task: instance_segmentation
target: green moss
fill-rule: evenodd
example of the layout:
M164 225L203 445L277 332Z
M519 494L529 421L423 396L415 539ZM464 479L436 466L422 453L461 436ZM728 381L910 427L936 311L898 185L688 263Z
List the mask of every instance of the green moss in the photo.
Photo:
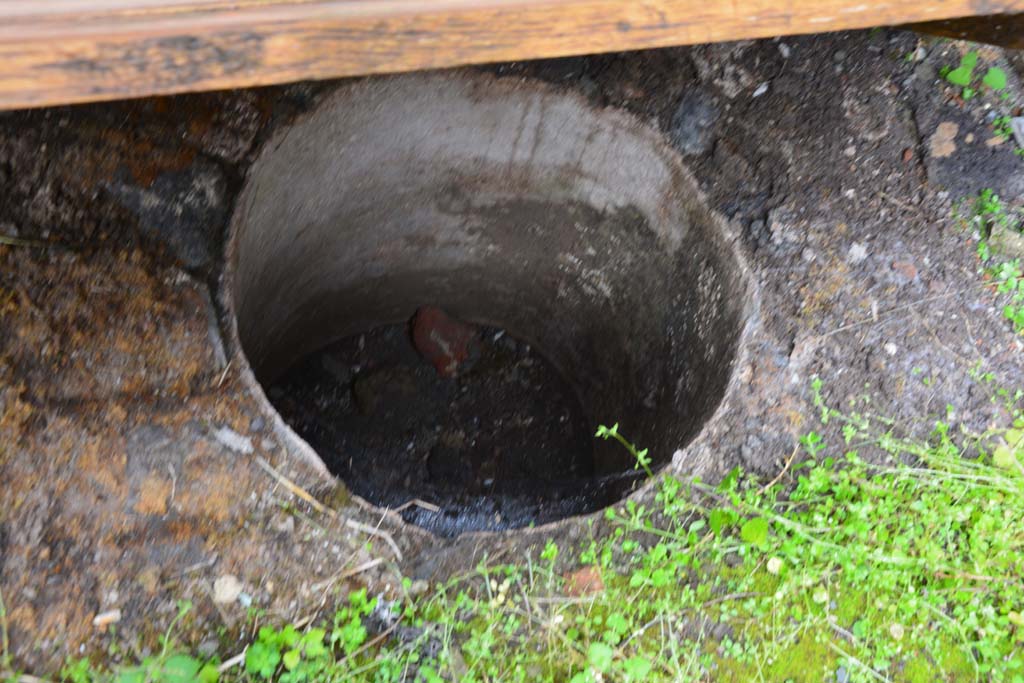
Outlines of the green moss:
M951 682L976 680L977 672L974 665L961 648L944 640L940 640L926 652L920 652L915 656L905 660L902 672L896 679L902 683L934 683L938 681L947 681Z
M820 633L805 632L793 646L776 656L776 660L767 670L766 681L793 681L793 683L817 683L834 675L840 664L837 654L829 647L828 642Z

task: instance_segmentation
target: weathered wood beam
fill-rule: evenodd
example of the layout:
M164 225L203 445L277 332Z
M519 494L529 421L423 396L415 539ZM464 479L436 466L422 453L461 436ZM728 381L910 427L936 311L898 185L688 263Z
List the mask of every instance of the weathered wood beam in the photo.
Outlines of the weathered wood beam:
M1024 12L1023 0L97 0L0 0L0 107L6 109L236 87L491 62L594 53L899 24L974 15Z

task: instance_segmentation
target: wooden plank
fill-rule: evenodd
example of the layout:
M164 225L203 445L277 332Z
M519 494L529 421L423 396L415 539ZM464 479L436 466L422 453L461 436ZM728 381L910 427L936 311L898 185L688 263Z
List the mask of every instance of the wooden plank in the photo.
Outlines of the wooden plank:
M299 80L402 71L468 64L605 52L939 20L961 16L1024 12L1023 0L334 0L0 0L0 108L15 108L280 83Z

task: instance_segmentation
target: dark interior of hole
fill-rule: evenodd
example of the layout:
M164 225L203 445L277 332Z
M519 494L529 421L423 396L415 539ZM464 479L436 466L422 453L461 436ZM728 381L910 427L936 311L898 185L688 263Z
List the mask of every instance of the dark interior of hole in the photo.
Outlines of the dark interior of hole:
M278 411L358 496L392 510L417 498L441 507L440 513L412 505L401 513L407 520L441 535L522 527L594 511L618 501L641 482L631 456L620 445L592 438L597 425L621 422L625 436L649 450L658 468L691 439L719 401L729 372L739 300L728 296L731 273L715 267L714 243L696 234L677 251L666 250L645 217L630 206L604 212L576 202L555 203L516 199L466 210L467 233L403 233L399 243L409 250L377 249L387 256L372 264L348 255L339 284L323 278L323 293L271 320L243 311L242 339L256 373ZM457 378L441 378L411 345L409 317L424 304L442 305L456 318L477 323L480 359ZM289 286L267 286L276 278L259 278L269 295L295 296ZM277 277L309 277L297 265ZM275 302L251 298L258 311ZM454 264L447 260L450 247L460 256ZM532 418L532 428L509 427Z
M331 471L343 479L353 492L380 507L403 508L403 517L445 537L470 530L515 528L598 510L621 497L623 489L639 479L634 471L594 479L594 425L569 382L535 348L499 328L451 322L467 332L465 359L435 365L414 341L415 331L436 336L445 350L459 342L445 337L445 326L411 322L381 327L343 339L301 359L268 388L268 396L291 427L315 448ZM440 513L409 502L418 500L440 507Z
M620 423L625 437L649 450L657 470L694 439L724 396L746 309L747 282L722 224L706 209L692 180L656 133L617 113L591 110L583 103L542 88L481 79L398 79L345 90L266 147L252 168L234 217L228 245L228 297L238 341L254 374L280 410L355 492L372 502L394 508L416 497L445 507L440 513L408 507L405 518L442 534L539 524L616 503L639 482L632 457L618 444L592 439L597 425ZM444 382L422 375L431 365L401 360L410 316L423 305L441 306L455 318L507 334L535 351L512 356L486 380L468 375ZM519 433L496 432L490 424L466 430L473 417L492 423L501 410L540 418L539 427ZM506 378L529 358L543 377L515 391ZM350 368L327 387L323 356L340 354ZM274 389L300 381L304 372L308 381L292 397L306 413L291 411ZM376 360L375 371L351 349L362 339L365 348L392 350ZM491 449L483 454L458 445L463 432ZM380 418L375 397L383 404L403 406L402 414ZM560 414L568 414L565 430L551 429ZM457 401L463 389L485 399ZM495 448L503 452L504 472L495 463ZM537 453L545 454L543 471L535 468ZM401 454L411 440L414 455ZM420 423L407 422L421 410Z

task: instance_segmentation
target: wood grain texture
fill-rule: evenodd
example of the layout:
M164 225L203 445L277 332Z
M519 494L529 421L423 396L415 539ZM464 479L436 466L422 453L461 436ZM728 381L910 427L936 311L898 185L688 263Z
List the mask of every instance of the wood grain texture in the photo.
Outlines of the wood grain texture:
M955 17L1024 12L1023 0L95 0L0 0L0 108L17 108L225 88L491 62L594 53L940 20Z

